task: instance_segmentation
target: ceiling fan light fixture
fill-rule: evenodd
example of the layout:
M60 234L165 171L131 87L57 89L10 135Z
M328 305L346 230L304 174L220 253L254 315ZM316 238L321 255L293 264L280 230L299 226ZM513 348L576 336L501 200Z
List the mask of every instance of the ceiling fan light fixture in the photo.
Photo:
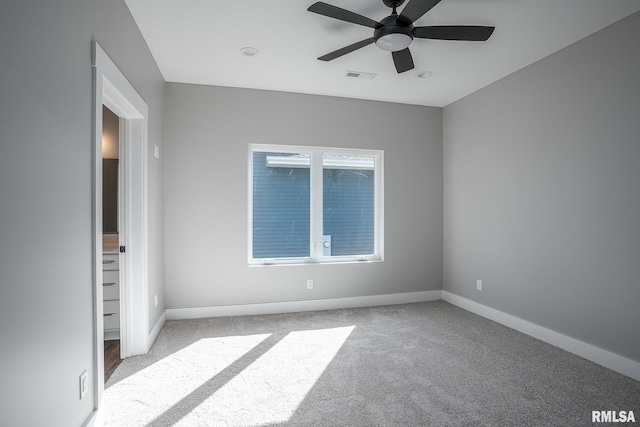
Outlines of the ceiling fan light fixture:
M408 47L411 43L413 39L409 35L400 33L390 33L392 34L387 34L380 37L375 41L376 46L382 50L394 52L403 50Z

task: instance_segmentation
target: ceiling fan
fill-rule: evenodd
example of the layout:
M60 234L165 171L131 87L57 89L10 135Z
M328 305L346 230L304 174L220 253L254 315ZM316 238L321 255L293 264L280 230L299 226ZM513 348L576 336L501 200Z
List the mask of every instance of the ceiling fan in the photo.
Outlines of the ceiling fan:
M496 27L459 25L431 26L414 27L413 24L442 0L410 0L398 16L396 8L402 5L405 0L382 0L385 6L392 8L392 14L377 22L371 19L353 12L322 2L317 2L309 7L308 11L340 20L372 28L374 29L373 37L365 39L332 52L318 58L323 61L330 61L373 43L383 50L391 51L395 66L398 73L403 73L414 68L413 58L408 48L414 38L445 40L476 41L487 41Z

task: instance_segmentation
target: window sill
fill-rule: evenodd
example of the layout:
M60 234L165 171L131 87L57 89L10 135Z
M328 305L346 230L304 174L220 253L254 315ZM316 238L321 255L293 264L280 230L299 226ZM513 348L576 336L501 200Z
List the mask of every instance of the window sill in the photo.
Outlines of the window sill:
M299 266L322 265L331 265L354 264L368 264L385 262L383 258L371 258L359 260L350 258L351 259L325 261L327 260L320 261L308 260L274 261L269 263L254 261L247 264L248 267L266 267Z

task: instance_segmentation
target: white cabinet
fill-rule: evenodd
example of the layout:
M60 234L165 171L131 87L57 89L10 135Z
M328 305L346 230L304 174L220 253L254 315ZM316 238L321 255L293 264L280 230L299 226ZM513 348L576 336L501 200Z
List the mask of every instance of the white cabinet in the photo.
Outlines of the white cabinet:
M103 253L103 270L119 270L119 253Z
M103 272L103 300L106 301L115 300L119 300L120 287L119 284L119 271L115 270L108 270Z
M120 339L120 302L119 263L119 253L103 253L103 305L104 327L104 340Z

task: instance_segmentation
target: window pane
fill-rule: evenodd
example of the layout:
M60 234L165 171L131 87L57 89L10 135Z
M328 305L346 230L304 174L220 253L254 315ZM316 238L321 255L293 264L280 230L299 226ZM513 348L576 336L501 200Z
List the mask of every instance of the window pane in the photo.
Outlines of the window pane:
M310 180L309 155L281 153L253 152L253 258L310 257Z
M375 216L374 199L375 194L374 163L374 157L323 155L323 241L331 244L324 243L323 252L325 256L365 255L374 253L374 220Z

